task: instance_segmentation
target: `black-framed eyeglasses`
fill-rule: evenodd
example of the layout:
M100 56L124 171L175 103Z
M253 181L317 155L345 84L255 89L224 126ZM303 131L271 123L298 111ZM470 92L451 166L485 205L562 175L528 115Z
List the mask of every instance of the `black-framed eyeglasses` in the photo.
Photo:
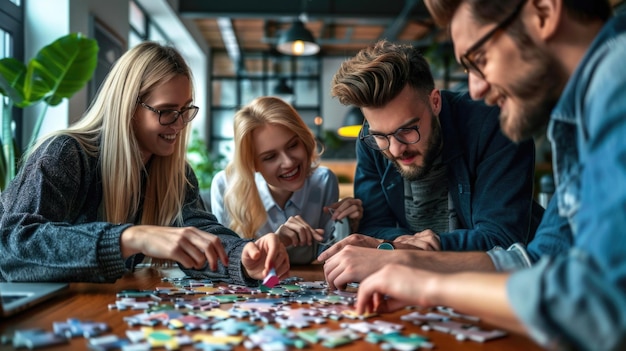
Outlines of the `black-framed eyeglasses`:
M363 127L361 130L360 140L364 142L365 145L376 151L383 151L389 149L390 145L390 137L392 136L399 142L406 145L419 143L421 136L419 131L419 127L416 125L411 127L405 127L399 128L393 132L388 134L376 133L363 135Z
M199 107L192 105L179 110L168 109L160 110L146 104L142 101L138 100L141 106L159 115L159 123L164 126L173 124L177 121L179 117L182 117L183 123L187 124L193 120L199 111Z
M473 73L484 79L485 77L483 73L478 66L475 61L471 58L472 54L476 51L495 35L498 31L506 29L520 13L526 2L526 0L522 0L517 6L514 11L487 33L468 49L464 54L460 56L460 62L466 73Z

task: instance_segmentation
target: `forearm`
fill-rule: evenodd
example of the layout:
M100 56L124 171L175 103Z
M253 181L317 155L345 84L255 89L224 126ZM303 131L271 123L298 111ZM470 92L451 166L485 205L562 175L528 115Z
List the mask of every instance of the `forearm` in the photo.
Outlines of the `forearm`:
M101 283L114 281L126 272L119 245L119 231L125 226L116 226L106 223L93 223L73 226L63 225L43 224L36 226L14 226L7 220L1 234L6 239L0 246L0 280L15 281L56 281L79 282L96 282Z
M509 302L506 285L509 275L497 273L479 273L468 272L454 274L438 275L430 285L428 301L434 305L450 307L461 313L477 316L483 321L503 329L523 334L527 333L526 329L516 316Z
M495 268L492 261L486 253L482 252L457 252L435 251L409 250L396 250L398 261L397 263L402 264L421 269L445 273L449 273L467 271L490 272L494 272Z

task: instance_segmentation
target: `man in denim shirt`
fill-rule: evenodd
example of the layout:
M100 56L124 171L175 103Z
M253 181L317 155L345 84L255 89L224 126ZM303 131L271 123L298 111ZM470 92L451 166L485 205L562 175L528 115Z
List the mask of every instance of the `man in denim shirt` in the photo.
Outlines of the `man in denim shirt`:
M609 1L513 0L490 1L482 0L427 0L427 5L439 23L449 24L457 58L469 72L470 92L472 96L500 106L502 129L513 140L523 140L548 125L548 136L553 146L553 162L557 189L550 207L558 206L558 214L567 219L573 242L570 250L544 257L532 267L509 274L464 273L443 275L396 265L387 266L362 282L359 291L357 310L361 312L372 305L374 296L387 295L378 310L389 310L405 304L446 305L511 330L529 335L542 346L555 349L622 350L626 348L626 236L626 140L626 72L624 64L626 55L626 15L611 17ZM544 226L558 215L548 210L537 233L538 238ZM415 284L401 284L410 275Z

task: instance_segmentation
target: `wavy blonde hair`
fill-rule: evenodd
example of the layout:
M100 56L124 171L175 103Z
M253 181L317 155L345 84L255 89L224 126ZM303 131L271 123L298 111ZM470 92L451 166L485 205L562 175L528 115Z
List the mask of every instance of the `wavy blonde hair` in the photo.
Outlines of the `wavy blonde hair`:
M315 136L293 107L281 99L273 97L259 97L238 111L234 118L234 131L235 153L233 159L227 166L225 170L229 185L224 196L224 206L231 219L229 227L244 238L254 238L255 234L267 219L267 214L262 202L255 180L255 155L253 133L257 128L270 124L284 127L298 135L306 149L311 167L309 175L316 169L319 163L320 153L317 149L317 145Z
M173 154L165 157L153 155L147 173L132 125L132 120L138 105L138 100L147 100L151 93L173 78L181 75L187 77L193 92L192 75L190 69L176 49L153 42L144 42L127 51L115 64L103 82L96 97L80 120L66 129L52 133L38 142L33 149L41 145L47 140L60 135L68 135L76 139L88 154L94 157L98 157L102 180L104 218L107 222L145 224L166 226L182 222L182 208L184 204L186 186L189 182L186 176L186 148L190 127L180 134ZM147 174L143 206L139 215L142 192L142 172Z

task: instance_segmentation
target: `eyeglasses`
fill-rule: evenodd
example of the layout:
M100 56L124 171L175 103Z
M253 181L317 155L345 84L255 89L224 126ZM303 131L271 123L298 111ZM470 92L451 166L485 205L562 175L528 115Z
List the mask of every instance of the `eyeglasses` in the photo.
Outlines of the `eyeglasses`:
M187 124L194 119L197 114L199 110L199 107L193 105L184 108L180 110L167 109L163 110L159 110L152 107L138 100L141 106L159 115L159 123L164 126L173 124L182 116L183 123Z
M471 56L500 30L506 29L514 20L519 14L523 8L527 0L522 0L517 6L513 12L509 15L494 28L488 32L466 51L460 58L460 62L466 73L474 73L484 80L485 76Z
M392 136L399 142L406 145L415 144L420 141L421 137L418 126L413 126L411 127L407 127L399 128L394 132L386 134L376 133L364 135L362 133L358 138L365 143L365 145L376 151L383 151L389 149L390 145L390 136Z

